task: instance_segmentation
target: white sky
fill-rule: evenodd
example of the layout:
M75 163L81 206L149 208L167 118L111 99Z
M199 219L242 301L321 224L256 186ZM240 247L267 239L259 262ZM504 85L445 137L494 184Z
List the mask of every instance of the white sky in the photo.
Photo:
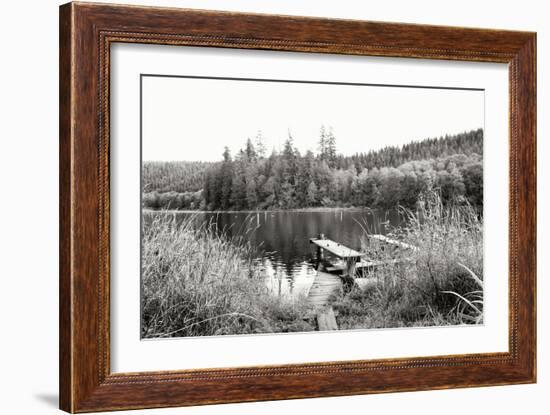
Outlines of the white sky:
M290 129L296 145L302 154L309 149L316 152L321 124L333 128L338 152L347 155L381 148L390 145L401 145L412 141L484 127L484 91L323 84L178 78L143 76L142 81L143 90L142 105L143 125L142 148L144 161L159 160L220 161L224 146L228 145L233 155L244 145L248 137L254 139L258 130L262 131L268 151L281 148Z

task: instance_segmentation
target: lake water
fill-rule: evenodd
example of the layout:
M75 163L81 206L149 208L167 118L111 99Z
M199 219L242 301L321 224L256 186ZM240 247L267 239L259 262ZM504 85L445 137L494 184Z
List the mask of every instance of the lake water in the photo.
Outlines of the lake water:
M399 215L396 211L382 212L367 210L344 210L336 209L323 211L261 211L257 213L243 212L175 212L176 217L184 219L192 214L197 224L215 224L217 231L231 238L242 238L250 243L255 250L256 261L265 269L268 286L278 295L305 293L309 290L316 272L314 267L316 252L314 245L309 243L310 238L323 234L328 238L354 249L361 249L361 238L364 233L363 227L371 233L386 234L390 227L399 225L400 221Z

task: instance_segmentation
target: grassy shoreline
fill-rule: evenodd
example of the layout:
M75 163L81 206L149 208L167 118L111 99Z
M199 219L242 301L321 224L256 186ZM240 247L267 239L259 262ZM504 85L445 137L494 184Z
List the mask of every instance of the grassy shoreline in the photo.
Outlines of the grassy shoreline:
M393 264L377 268L368 276L377 282L363 288L355 287L348 294L338 296L333 303L340 329L355 329L436 326L467 324L481 324L483 320L483 222L474 209L469 205L445 207L437 195L432 195L424 208L417 212L403 211L408 218L407 225L390 233L390 237L401 240L419 249L413 252L400 249L390 252L371 242L366 248L375 259L384 260L402 258L407 260L400 264Z
M274 297L269 291L260 270L253 262L251 247L240 240L232 240L218 235L212 227L193 228L190 220L179 223L168 216L158 215L144 231L143 241L141 338L202 336L303 331L314 330L313 326L302 318L309 312L303 298Z
M371 208L365 207L315 207L305 208L283 209L274 209L252 210L202 210L180 209L152 209L143 207L141 212L150 213L226 213L245 213L249 214L264 213L275 213L286 212L293 213L324 212L348 211L353 212L355 211L360 212L372 210Z
M315 331L315 323L311 320L312 310L307 305L306 297L278 297L267 288L263 271L254 260L252 247L240 238L230 239L219 234L211 224L197 228L192 225L192 216L182 221L176 220L172 210L162 215L153 215L153 220L144 230L142 276L143 285L142 308L142 337L147 338ZM389 236L417 247L413 252L402 249L388 249L367 237L365 227L362 250L373 260L406 259L402 262L375 268L368 276L371 283L335 295L332 302L340 330L478 324L483 323L483 220L470 205L445 206L436 193L427 198L423 208L416 211L403 210L402 214L408 218L407 224L390 232Z

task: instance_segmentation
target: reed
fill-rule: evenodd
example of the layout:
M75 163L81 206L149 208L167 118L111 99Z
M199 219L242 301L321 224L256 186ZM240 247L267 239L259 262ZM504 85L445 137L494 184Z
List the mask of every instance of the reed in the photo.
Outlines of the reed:
M275 296L267 289L262 271L253 260L251 247L240 239L232 240L220 235L212 225L197 227L192 216L178 223L175 216L165 213L156 213L145 227L142 239L142 322L141 333L143 338L225 335L229 334L262 333L289 331L306 331L314 328L300 318L304 312L303 300Z
M403 209L407 225L393 230L389 236L417 247L415 251L402 248L390 249L369 239L366 227L363 247L373 259L386 260L400 259L400 262L376 268L367 277L370 282L361 288L356 287L348 295L339 297L334 304L340 328L371 328L468 324L478 324L483 322L483 253L482 220L477 211L467 203L444 205L436 191L427 195L423 206L414 211Z

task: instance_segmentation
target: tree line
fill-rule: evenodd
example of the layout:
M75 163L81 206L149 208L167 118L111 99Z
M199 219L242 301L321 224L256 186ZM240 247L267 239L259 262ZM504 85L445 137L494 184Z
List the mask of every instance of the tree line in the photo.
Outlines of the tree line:
M226 147L219 163L184 163L178 164L158 163L145 165L143 205L150 208L221 210L287 209L313 207L367 207L388 209L400 205L413 209L428 190L438 190L444 202L469 203L481 210L483 202L483 170L482 165L483 133L481 129L454 135L414 142L399 147L391 146L375 151L345 156L337 152L335 132L323 127L320 132L317 153L310 150L301 155L294 143L294 139L290 133L281 152L273 151L267 156L260 132L255 140L248 139L243 147L233 156ZM186 169L193 173L185 176Z

